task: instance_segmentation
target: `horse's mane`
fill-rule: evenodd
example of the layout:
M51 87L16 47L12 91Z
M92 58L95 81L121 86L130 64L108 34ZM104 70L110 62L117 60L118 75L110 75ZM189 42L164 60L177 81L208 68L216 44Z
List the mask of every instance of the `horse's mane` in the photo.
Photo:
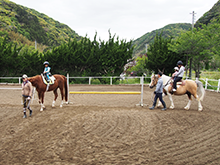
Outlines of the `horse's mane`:
M35 75L37 76L29 77L28 80L33 84L31 85L36 86L36 84L40 81L41 77L41 75Z

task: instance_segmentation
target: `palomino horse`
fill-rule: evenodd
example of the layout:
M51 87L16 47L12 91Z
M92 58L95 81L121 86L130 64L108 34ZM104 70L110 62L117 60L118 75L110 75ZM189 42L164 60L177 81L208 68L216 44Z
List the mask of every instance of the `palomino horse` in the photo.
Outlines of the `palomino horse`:
M187 94L189 99L189 100L188 104L184 107L184 109L189 110L191 105L192 99L191 95L193 95L196 100L197 98L198 104L198 111L202 111L203 109L201 102L203 99L205 94L205 90L203 87L203 86L202 82L195 80L197 81L189 80L185 80L184 85L177 85L177 91L172 94L177 95L182 95ZM172 78L163 74L161 77L163 81L164 87L164 89L163 90L165 95L168 95L169 99L171 102L170 109L174 109L174 105L173 100L171 95L172 87L171 82ZM155 86L156 86L158 80L158 76L156 75L152 75L151 78L150 88L152 88ZM158 106L162 105L161 104L159 101ZM196 94L200 94L200 97Z
M68 92L67 81L66 77L62 75L53 75L55 78L54 84L51 84L48 89L47 91L53 91L53 92L55 96L54 100L52 104L52 108L53 107L55 106L55 102L58 96L57 91L58 87L60 89L62 100L60 106L61 108L63 104L63 100L64 94L65 92L65 100L67 101ZM46 92L47 86L43 81L42 76L40 75L36 75L36 76L28 78L28 79L36 89L38 93L39 102L41 106L40 112L44 110L42 109L46 107L43 105L44 101L44 93Z

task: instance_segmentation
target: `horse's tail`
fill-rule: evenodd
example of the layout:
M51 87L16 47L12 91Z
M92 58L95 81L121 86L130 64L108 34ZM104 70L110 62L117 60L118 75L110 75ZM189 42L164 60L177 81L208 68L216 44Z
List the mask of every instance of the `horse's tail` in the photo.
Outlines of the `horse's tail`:
M67 103L68 99L68 90L67 79L64 75L64 81L65 95L65 100Z
M205 94L205 88L204 90L203 83L200 81L196 80L195 82L196 82L198 88L197 89L197 93L200 94L199 100L203 101Z

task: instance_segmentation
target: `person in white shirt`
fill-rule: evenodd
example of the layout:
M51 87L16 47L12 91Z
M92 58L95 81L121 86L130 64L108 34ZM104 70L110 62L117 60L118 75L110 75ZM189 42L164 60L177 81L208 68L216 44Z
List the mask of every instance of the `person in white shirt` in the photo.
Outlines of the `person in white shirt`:
M185 67L183 66L183 62L182 61L178 61L177 64L177 65L179 69L179 71L175 74L173 86L173 92L175 92L177 88L176 85L176 83L182 79L185 71Z

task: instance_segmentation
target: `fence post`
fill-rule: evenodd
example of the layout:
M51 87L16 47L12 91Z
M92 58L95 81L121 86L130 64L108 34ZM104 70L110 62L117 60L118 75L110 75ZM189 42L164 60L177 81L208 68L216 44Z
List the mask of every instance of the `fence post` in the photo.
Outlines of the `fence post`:
M205 83L205 90L207 90L208 82L208 78L206 78Z
M144 77L142 75L141 80L141 103L140 103L143 108L143 87L144 81Z
M21 84L21 77L19 77L19 84Z
M110 77L110 85L112 85L112 77Z
M67 103L69 104L69 73L67 73L67 81L68 93Z
M219 78L218 85L217 92L219 92L220 84L220 80Z
M92 77L89 77L89 85L91 85L91 81Z

